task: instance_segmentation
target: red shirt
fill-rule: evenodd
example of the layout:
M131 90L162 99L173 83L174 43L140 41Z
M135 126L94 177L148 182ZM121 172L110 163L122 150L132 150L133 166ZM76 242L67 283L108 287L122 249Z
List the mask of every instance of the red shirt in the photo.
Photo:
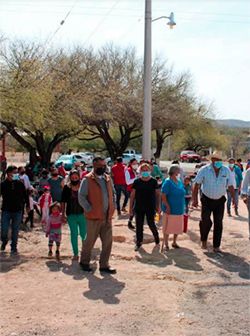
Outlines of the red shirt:
M126 187L125 172L125 168L126 166L122 163L118 163L114 165L111 170L112 172L114 183L114 185L125 185Z

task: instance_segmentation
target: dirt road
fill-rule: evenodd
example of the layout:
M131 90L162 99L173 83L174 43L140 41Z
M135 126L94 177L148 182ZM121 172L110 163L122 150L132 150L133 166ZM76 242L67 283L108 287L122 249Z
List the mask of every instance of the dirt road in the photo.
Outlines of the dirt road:
M250 325L249 321L250 301L249 247L247 213L245 206L241 203L240 212L242 217L225 218L222 249L226 252L222 255L216 255L210 251L204 252L199 248L199 210L192 211L188 234L182 235L179 242L182 247L179 251L171 249L167 254L163 254L155 247L148 229L145 230L145 243L141 252L134 252L134 233L126 228L126 219L114 220L114 242L111 263L119 272L114 276L100 276L98 268L99 241L94 251L95 274L86 274L80 270L78 264L71 262L71 252L68 230L65 226L63 238L61 263L47 258L47 241L38 226L33 233L22 233L19 244L20 258L11 258L8 253L1 255L0 284L1 298L0 323L2 336L28 336L32 335L45 336L67 336L104 335L110 336L131 335L135 336L150 335L186 336L215 335L250 335Z

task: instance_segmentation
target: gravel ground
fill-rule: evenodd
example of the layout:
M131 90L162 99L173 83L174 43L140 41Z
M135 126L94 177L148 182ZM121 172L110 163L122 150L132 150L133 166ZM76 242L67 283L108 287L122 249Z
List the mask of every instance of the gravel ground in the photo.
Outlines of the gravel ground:
M212 253L211 245L206 253L200 249L198 225L200 213L198 209L191 213L188 234L181 235L179 242L182 248L178 250L171 249L167 254L162 254L154 245L149 230L145 228L145 243L140 252L134 252L134 233L126 228L126 216L119 220L114 220L114 243L111 260L112 266L116 267L118 272L115 276L100 276L98 269L98 258L100 250L100 241L96 245L93 255L93 264L96 271L92 274L86 274L81 271L77 263L72 263L68 227L64 228L63 240L61 253L62 257L60 263L53 259L47 259L47 241L40 229L39 223L33 232L20 234L19 248L20 254L19 258L10 258L9 253L1 254L0 280L1 303L0 318L1 336L70 336L101 335L109 336L132 335L136 336L149 335L188 336L213 335L250 335L249 315L250 311L250 299L249 248L247 214L245 206L242 202L240 208L241 217L225 218L222 248L225 253L218 255Z

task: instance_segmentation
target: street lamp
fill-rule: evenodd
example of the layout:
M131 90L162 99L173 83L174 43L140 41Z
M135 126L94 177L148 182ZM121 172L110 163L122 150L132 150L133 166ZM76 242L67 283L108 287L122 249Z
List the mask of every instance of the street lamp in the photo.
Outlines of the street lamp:
M143 119L143 128L142 151L142 155L143 159L147 160L151 160L151 140L152 118L152 49L151 44L152 40L151 33L151 28L152 22L162 19L169 19L168 25L172 29L176 24L174 20L174 13L172 12L169 17L165 16L160 17L152 20L152 0L145 0L145 22L144 45L144 96Z

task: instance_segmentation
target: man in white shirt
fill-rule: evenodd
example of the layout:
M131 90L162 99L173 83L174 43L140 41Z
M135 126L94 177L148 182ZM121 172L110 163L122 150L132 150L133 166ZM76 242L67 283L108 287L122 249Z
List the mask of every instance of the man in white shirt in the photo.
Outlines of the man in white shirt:
M207 243L208 235L213 224L214 224L213 243L214 252L221 252L220 247L223 228L223 220L226 198L225 196L228 189L232 196L233 204L235 199L234 192L234 180L233 180L228 167L223 166L222 157L222 153L215 151L211 157L211 164L205 166L200 169L195 179L193 194L193 206L197 208L198 202L198 192L200 188L202 192L201 201L202 207L201 211L200 232L202 246L203 250L207 248ZM214 223L212 222L211 217L212 212L213 214Z
M25 172L25 168L24 167L20 167L19 166L18 171L20 182L21 180L24 184L26 191L30 190L31 188L30 180L28 176Z

